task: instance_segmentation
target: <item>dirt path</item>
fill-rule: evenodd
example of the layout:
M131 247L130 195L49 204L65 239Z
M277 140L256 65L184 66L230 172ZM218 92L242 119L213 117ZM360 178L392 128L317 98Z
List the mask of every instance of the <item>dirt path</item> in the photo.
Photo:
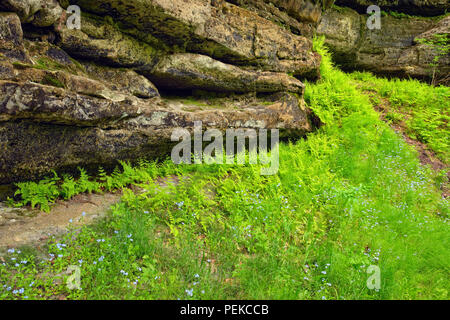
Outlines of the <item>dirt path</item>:
M19 247L25 245L32 245L37 246L46 242L50 236L57 236L66 233L69 226L79 226L92 224L97 220L105 217L111 206L119 202L122 195L121 190L114 193L96 194L81 194L76 196L69 201L59 201L54 205L49 213L46 213L36 209L26 208L10 208L0 202L0 249L4 248ZM176 176L168 176L170 177L156 179L156 183L163 188L167 186L169 182L178 185L180 179ZM132 190L137 193L143 192L143 190L135 186L131 186Z
M84 194L76 196L70 201L57 203L49 213L42 212L38 210L33 210L29 208L13 209L4 206L0 206L0 216L2 216L4 225L0 226L0 247L17 247L28 244L38 244L47 240L50 235L59 235L65 233L70 225L80 226L93 223L96 219L104 217L112 205L120 201L121 193L117 193L101 194Z

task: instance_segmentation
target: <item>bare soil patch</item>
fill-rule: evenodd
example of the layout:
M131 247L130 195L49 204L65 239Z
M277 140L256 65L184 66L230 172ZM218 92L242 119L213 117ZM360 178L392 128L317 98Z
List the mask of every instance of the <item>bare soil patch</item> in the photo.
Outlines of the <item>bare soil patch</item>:
M4 225L0 226L0 247L17 247L28 244L38 244L47 240L51 236L64 234L70 225L79 226L92 223L97 219L104 217L112 205L120 201L121 192L116 193L100 194L82 194L78 195L69 201L59 202L52 208L51 212L47 213L29 208L13 209L4 206L0 206L0 216L8 216L13 219L5 219Z
M27 207L23 208L10 208L0 202L0 249L4 248L19 247L25 245L29 245L38 246L46 242L50 236L56 236L61 235L67 232L69 227L88 225L106 216L111 206L119 202L123 192L120 190L114 193L94 194L80 194L68 201L59 201L54 205L49 213ZM177 185L179 182L177 175L164 178L160 178L156 180L157 184L164 188L170 183ZM144 191L136 186L129 187L137 194Z

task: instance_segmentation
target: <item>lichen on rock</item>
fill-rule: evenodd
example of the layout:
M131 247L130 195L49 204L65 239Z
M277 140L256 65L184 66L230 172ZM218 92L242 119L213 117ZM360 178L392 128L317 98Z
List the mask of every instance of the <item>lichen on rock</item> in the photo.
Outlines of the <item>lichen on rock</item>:
M40 2L22 2L20 6L11 6L18 3L11 0L9 8L17 13L0 13L0 174L0 184L39 178L53 170L70 172L80 166L89 168L114 166L118 160L164 157L174 144L171 140L171 132L180 126L193 131L194 121L202 121L207 128L216 128L223 131L229 128L280 129L285 135L298 137L312 131L311 114L302 100L304 84L293 76L317 75L320 59L312 50L311 39L296 35L251 11L229 4L223 12L203 2L190 0L196 9L191 17L186 10L177 16L181 4L176 2L145 1L145 8L139 7L151 23L157 21L161 29L156 32L143 21L136 25L128 16L129 8L141 2L133 1L125 10L112 0L106 8L110 17L101 17L93 5L91 13L83 13L81 30L69 30L54 19L52 27L42 21ZM194 107L182 97L208 107ZM85 3L71 0L70 4L78 3L86 10ZM139 31L132 33L131 26ZM162 22L161 17L171 18ZM203 23L196 21L201 16ZM225 97L215 98L225 93Z
M318 34L326 37L326 43L331 49L338 64L346 70L367 70L377 74L401 77L413 77L423 79L428 79L432 76L431 65L437 53L432 46L428 46L418 43L419 38L430 38L434 34L450 34L449 17L436 18L411 17L407 19L386 15L381 17L381 29L370 30L366 25L368 16L360 14L349 8L338 9L332 8L324 13L317 30ZM450 56L447 54L437 61L437 77L446 77L450 72Z

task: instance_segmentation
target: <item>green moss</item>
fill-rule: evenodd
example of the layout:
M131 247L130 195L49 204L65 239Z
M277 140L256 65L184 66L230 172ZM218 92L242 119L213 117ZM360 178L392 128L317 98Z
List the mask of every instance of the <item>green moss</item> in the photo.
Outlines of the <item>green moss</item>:
M32 68L34 66L29 64L19 62L15 61L17 62L13 62L12 65L17 68L20 69Z
M68 0L58 0L61 6L62 7L66 9L70 4L70 1Z
M342 13L349 12L356 12L352 9L347 7L344 7L338 6L334 4L330 7L333 9L337 11Z
M188 106L194 106L201 110L214 109L225 109L225 106L220 104L214 103L207 103L203 101L200 101L196 99L193 97L188 97L188 98L180 100L182 103ZM190 110L186 110L188 111L194 111L190 108L186 108Z
M82 64L75 59L71 58L70 59L74 65L75 65L77 69L83 72L85 72L85 69Z
M432 16L430 17L426 16L422 16L412 15L400 12L393 10L385 11L381 10L381 15L382 17L386 17L390 16L399 19L414 19L438 21L444 18L450 14L448 14L437 16Z
M40 57L33 66L33 67L37 69L48 70L66 70L67 68L65 66L50 59L45 57Z
M48 85L60 88L65 88L65 86L61 81L54 77L50 75L46 75L42 81L41 83L45 85Z

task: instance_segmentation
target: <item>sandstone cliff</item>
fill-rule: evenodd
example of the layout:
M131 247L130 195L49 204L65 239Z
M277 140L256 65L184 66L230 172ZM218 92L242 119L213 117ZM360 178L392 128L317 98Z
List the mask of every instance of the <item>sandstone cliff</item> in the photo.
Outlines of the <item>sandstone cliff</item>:
M346 70L367 70L384 75L417 77L429 81L432 76L446 84L450 71L450 59L448 53L435 62L436 47L425 44L421 39L433 40L436 35L449 39L449 16L442 16L449 8L446 0L418 1L373 1L384 10L395 10L395 14L383 14L381 30L369 30L366 26L368 0L336 1L340 7L334 5L332 0L99 0L0 0L0 184L39 178L53 170L70 171L78 167L114 166L118 160L132 160L165 156L173 144L170 140L171 131L178 127L192 129L194 121L203 121L204 128L279 128L285 136L301 136L314 130L314 116L303 101L304 80L315 81L320 78L321 57L313 49L312 39L315 34L324 35L337 63ZM66 23L74 14L65 12L69 5L77 5L81 10L81 29L71 29ZM429 17L410 17L400 13L416 14Z
M302 97L304 86L301 80L319 78L320 56L312 50L312 26L302 35L260 15L262 12L228 2L195 0L170 0L92 1L69 1L82 8L81 29L70 29L66 26L68 1L2 0L0 6L0 72L0 184L39 178L53 170L70 171L79 166L87 167L112 166L119 160L133 160L166 156L173 144L170 140L171 132L178 127L192 129L195 121L202 121L205 128L279 128L285 135L300 136L313 130L310 111L305 106ZM274 7L274 14L295 19ZM305 23L311 23L311 17L305 17ZM301 30L301 19L296 21Z
M439 46L433 45L436 39L444 39L448 50L450 39L450 16L425 17L383 13L381 17L381 28L370 30L367 26L368 15L361 14L349 8L332 7L324 12L317 30L318 34L326 37L326 42L332 51L336 62L346 70L366 70L381 75L404 77L413 77L425 80L429 80L434 75L439 82L448 84L450 71L450 56L448 52L441 55ZM363 1L342 1L338 3L366 3ZM425 43L422 39L428 40L429 44Z

